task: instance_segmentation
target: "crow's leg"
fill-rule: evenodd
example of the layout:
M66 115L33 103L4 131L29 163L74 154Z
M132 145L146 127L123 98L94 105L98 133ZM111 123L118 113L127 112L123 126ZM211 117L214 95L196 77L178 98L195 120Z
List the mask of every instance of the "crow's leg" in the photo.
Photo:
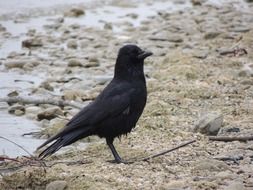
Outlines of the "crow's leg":
M115 162L118 163L128 163L123 160L121 158L117 152L113 144L113 140L111 139L106 139L107 144L109 147L115 159Z

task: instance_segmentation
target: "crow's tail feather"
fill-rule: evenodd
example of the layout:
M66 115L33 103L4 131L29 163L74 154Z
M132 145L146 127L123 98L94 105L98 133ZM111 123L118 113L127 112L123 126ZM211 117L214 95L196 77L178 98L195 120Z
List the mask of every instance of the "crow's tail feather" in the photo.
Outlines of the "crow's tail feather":
M55 139L56 141L44 150L39 154L39 158L43 159L44 158L53 154L61 148L68 145L73 143L82 138L89 136L91 134L87 131L85 132L82 130L76 130L64 135L59 137Z

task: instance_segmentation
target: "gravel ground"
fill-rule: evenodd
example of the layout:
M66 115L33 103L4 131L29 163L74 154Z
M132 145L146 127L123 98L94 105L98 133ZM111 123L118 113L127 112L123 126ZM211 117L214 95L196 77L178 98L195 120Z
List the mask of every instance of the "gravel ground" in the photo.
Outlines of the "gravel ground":
M145 66L148 88L148 100L145 110L136 127L128 136L114 142L122 158L136 160L177 146L190 140L196 139L195 143L162 156L146 161L137 161L131 164L111 164L112 156L104 141L94 137L85 140L49 158L46 164L55 163L49 167L43 167L36 163L13 169L5 169L21 164L10 161L1 163L0 189L87 189L174 189L213 190L217 189L232 190L249 190L253 188L253 141L238 141L226 142L209 140L208 135L237 137L253 135L252 125L253 121L253 55L253 3L241 1L216 3L212 1L196 1L186 2L177 0L176 5L185 7L179 10L155 10L156 14L138 22L139 13L135 7L139 5L147 6L153 4L148 1L144 5L137 2L131 4L118 1L113 2L114 7L124 10L131 10L122 19L111 22L99 21L97 27L69 23L68 19L86 18L89 12L96 13L96 9L85 10L82 6L75 9L63 8L62 16L46 21L42 31L28 30L20 39L25 48L11 53L1 61L1 73L17 73L34 77L39 81L24 89L5 91L10 96L22 96L56 98L85 104L96 96L112 77L114 64L118 49L125 43L135 43L154 52L154 56L148 59ZM37 136L47 138L66 123L65 118L69 118L79 110L70 106L61 107L48 104L38 106L32 105L15 104L8 107L14 115L22 115L32 120L38 120L42 130ZM0 32L2 41L14 38L3 26ZM18 160L24 163L26 159L19 156ZM17 19L22 23L27 17Z

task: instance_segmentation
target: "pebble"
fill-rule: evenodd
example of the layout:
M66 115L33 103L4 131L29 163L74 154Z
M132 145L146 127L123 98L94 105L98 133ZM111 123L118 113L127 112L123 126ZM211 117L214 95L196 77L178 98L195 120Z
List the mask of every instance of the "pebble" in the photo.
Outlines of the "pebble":
M238 76L243 77L252 77L253 75L253 69L252 69L250 64L245 64L242 69L238 72Z
M38 38L34 37L36 38L32 38L28 39L22 41L22 47L30 48L33 47L39 47L43 46L42 39Z
M26 63L26 61L24 60L18 60L14 59L14 60L5 61L4 64L4 65L7 69L18 68L23 68Z
M218 32L209 32L204 35L204 39L209 40L209 39L213 39L220 35L222 33Z
M193 53L193 57L200 59L206 59L208 55L208 52L206 51L194 51Z
M21 116L25 114L26 113L22 110L17 109L17 110L14 111L14 115L19 116Z
M65 100L74 100L81 99L82 96L85 95L84 91L82 90L64 90L63 95L62 99L63 98Z
M243 184L243 182L236 182L232 181L232 182L228 184L229 185L225 187L224 190L246 190L246 189Z
M8 54L7 58L13 58L25 55L25 52L20 52L12 51Z
M177 35L169 35L167 38L168 41L171 42L178 43L182 43L183 42L183 38Z
M195 6L201 6L203 2L203 0L191 0L191 3Z
M50 120L56 117L57 117L57 115L63 116L64 115L62 110L57 106L52 107L48 108L43 111L39 113L38 114L37 116L38 120L42 120L45 119Z
M205 159L197 161L194 163L194 167L193 170L195 171L206 170L211 172L222 171L230 170L229 166L222 161L217 160L213 159Z
M215 177L218 179L224 180L227 179L232 180L236 178L236 175L231 173L231 171L222 171L218 173L217 173Z
M62 180L58 180L56 181L50 182L48 185L47 183L46 190L65 190L67 187L67 182Z
M81 60L77 59L70 59L68 62L68 66L71 67L75 67L79 66L80 67L84 65L82 63Z
M44 134L48 137L49 137L57 133L60 129L64 127L68 121L68 120L57 118L53 118L55 119L51 119L47 127L46 126L42 132L42 134Z
M35 60L27 60L25 66L24 64L24 69L33 68L39 65L41 63L39 61Z
M0 32L5 32L6 30L6 29L1 23L0 25Z
M76 40L69 40L67 43L67 47L73 49L77 49L78 45Z
M83 66L87 68L94 67L98 67L100 65L99 62L95 62L91 61L86 63L83 65Z
M251 31L249 30L251 29L243 26L239 26L237 27L231 28L230 31L233 32L243 33Z
M10 108L9 106L8 112L11 114L13 114L17 116L20 116L25 114L25 107L23 105L17 104L12 105Z
M187 187L188 185L186 180L172 180L164 186L166 190L167 189L171 190L174 189L172 190L177 189L187 189Z
M135 13L130 13L125 16L132 18L133 19L137 19L139 15Z
M253 87L253 80L242 80L240 83L243 85L252 85Z
M112 30L113 28L112 24L110 23L105 23L104 25L104 29L108 30Z
M203 134L210 135L217 135L223 123L223 115L220 113L215 112L211 112L202 116L196 123L194 128L194 132L199 132Z
M69 10L64 13L64 16L71 17L78 17L84 15L85 15L85 11L83 9L77 8L73 8Z
M26 108L26 113L29 114L36 114L40 112L41 112L41 108L37 106L29 106L27 107Z
M49 82L45 81L46 82L42 82L39 87L42 88L43 88L49 91L54 91L54 88L53 87Z
M7 94L8 97L15 97L19 95L18 91L15 90Z

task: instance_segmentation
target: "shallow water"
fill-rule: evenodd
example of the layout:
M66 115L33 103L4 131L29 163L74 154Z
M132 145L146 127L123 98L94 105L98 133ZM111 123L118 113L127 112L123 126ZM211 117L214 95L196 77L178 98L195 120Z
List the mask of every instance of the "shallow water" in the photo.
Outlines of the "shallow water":
M166 11L174 11L181 10L188 7L191 7L191 4L187 1L182 4L176 4L172 2L156 2L149 5L142 3L135 7L128 7L106 6L101 6L98 8L85 11L85 15L81 17L75 18L66 17L64 22L70 25L73 24L78 24L82 26L90 27L94 27L98 28L103 29L104 25L106 22L114 24L120 23L127 22L131 23L134 27L138 27L142 21L144 21L147 17L152 16L157 14L157 11L165 10ZM34 29L38 32L44 32L43 26L50 23L53 19L63 16L61 15L56 15L54 16L47 16L25 19L18 23L11 20L4 21L0 22L7 30L12 36L11 38L5 39L0 49L0 58L7 57L11 51L21 51L21 43L25 36L26 32L30 29ZM122 32L124 26L113 27L113 32ZM139 16L134 19L128 16L126 16L130 14L136 14ZM47 0L44 5L42 2L42 7L47 5ZM72 3L78 3L79 1L77 0ZM20 12L23 8L21 5ZM31 4L35 6L35 2ZM64 0L59 2L64 2ZM37 4L40 6L40 3Z
M41 130L40 129L40 128L34 121L28 120L27 119L23 117L19 117L11 115L6 111L9 107L5 104L1 104L0 102L0 131L1 129L0 136L0 155L7 155L10 157L16 157L22 155L28 155L28 153L23 150L16 145L6 140L1 138L1 136L6 138L16 143L21 146L31 154L33 154L33 153L36 149L44 140L40 139L36 139L29 136L21 136L25 133L33 132Z
M36 139L29 136L23 137L22 134L41 130L36 122L29 120L24 117L19 117L12 115L8 114L8 104L0 102L0 136L4 137L20 145L25 148L28 152L33 153L39 144L40 144L44 141L41 139ZM27 75L22 75L16 72L4 72L0 71L0 98L6 97L8 93L14 91L18 91L19 94L23 95L27 95L28 91L26 91L41 82L41 78L37 76ZM0 139L0 155L6 155L12 157L23 155L28 155L27 153L16 145L1 138Z
M90 0L70 0L72 1L66 0L58 0L54 1L50 0L42 0L44 1L38 0L22 0L22 3L20 3L20 0L10 0L6 1L2 0L0 2L0 14L5 14L15 12L16 14L21 13L22 13L26 10L31 9L41 8L45 8L54 6L64 4L64 5L69 4L83 3L85 1L85 2L89 2Z
M28 89L32 88L39 85L42 81L42 77L38 76L40 75L34 76L36 75L21 74L17 72L7 71L9 72L4 72L0 70L0 82L1 80L0 87L0 98L3 98L7 96L7 94L15 90L18 91L19 94L23 95L27 95Z

